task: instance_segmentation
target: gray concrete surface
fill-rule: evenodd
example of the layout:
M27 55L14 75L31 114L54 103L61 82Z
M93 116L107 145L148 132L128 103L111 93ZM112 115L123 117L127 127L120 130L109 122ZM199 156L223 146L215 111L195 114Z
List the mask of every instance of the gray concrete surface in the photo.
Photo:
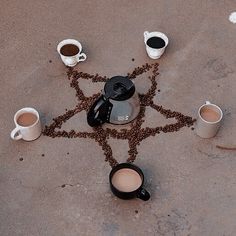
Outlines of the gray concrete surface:
M212 236L236 236L236 168L235 151L218 150L215 144L236 145L236 128L235 124L236 112L235 101L236 79L236 49L235 44L236 26L228 21L229 14L236 9L235 1L182 1L178 0L116 1L52 1L2 0L0 11L0 47L1 79L0 128L0 236L27 236L57 236L94 235L111 236L115 235ZM124 201L116 198L110 192L108 183L109 165L104 162L104 157L100 147L91 140L79 139L53 139L43 136L35 142L13 141L9 138L10 131L14 128L13 117L17 110L26 106L33 106L41 112L44 124L50 122L52 118L64 112L66 108L73 108L76 104L75 94L66 79L65 68L61 62L55 49L58 42L65 38L75 38L80 40L88 57L86 62L79 64L76 68L85 72L110 76L130 72L134 67L153 61L146 56L143 40L144 30L165 32L169 37L170 43L165 55L159 60L161 73L157 84L161 91L155 98L156 102L166 107L195 117L197 109L205 100L209 100L221 106L225 114L223 126L215 138L207 140L199 139L191 129L184 128L177 133L162 134L142 141L136 163L145 171L147 189L151 191L152 197L147 203L139 200ZM123 141L111 142L115 157L121 162L127 158L128 145ZM71 128L90 129L86 125L84 113L66 124ZM146 121L154 125L160 123L160 116L149 111ZM101 89L91 85L91 90L85 90L89 95ZM67 184L65 188L61 188L61 184Z

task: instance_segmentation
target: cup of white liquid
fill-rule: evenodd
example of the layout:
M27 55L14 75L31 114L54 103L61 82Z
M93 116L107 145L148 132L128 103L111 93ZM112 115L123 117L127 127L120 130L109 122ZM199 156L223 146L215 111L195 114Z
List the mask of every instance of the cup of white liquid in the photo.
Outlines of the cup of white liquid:
M144 180L144 175L141 169L135 165L128 163L122 163L115 166L110 173L109 178L110 183L110 187L113 193L113 194L122 199L126 199L139 198L145 201L149 200L150 196L149 192L143 188Z
M19 110L15 113L14 117L15 129L13 129L10 135L13 140L18 140L22 139L26 141L32 141L36 139L40 136L42 131L40 119L39 114L34 108L27 107Z
M209 138L214 137L217 133L221 125L222 120L223 116L223 113L220 107L207 101L199 108L198 112L198 116L196 124L196 134L201 137L204 138Z

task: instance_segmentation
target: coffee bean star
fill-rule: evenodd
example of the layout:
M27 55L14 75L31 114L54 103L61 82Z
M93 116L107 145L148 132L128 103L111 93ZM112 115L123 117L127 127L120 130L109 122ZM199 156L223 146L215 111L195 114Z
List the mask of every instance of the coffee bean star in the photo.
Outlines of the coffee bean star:
M58 137L71 138L87 138L94 139L101 147L104 153L105 161L109 162L110 166L113 167L119 163L113 156L112 149L108 142L108 138L127 140L129 145L128 158L126 161L130 163L134 162L138 153L137 146L145 139L151 136L154 136L160 133L176 132L185 126L189 127L192 126L195 121L192 117L184 115L178 112L167 109L160 105L154 104L153 99L156 95L157 85L156 79L159 74L158 69L159 65L158 63L150 64L147 63L139 67L136 67L132 72L127 74L127 77L132 80L138 76L149 71L152 71L152 76L147 76L151 83L151 86L146 94L139 94L140 102L140 112L136 119L129 124L129 129L122 129L119 131L115 128L104 128L103 126L93 127L91 132L80 132L73 130L69 131L61 130L62 124L64 123L78 113L82 111L88 112L90 107L101 94L100 92L96 93L89 97L85 96L79 85L79 80L89 80L94 83L101 82L106 82L109 78L105 76L100 76L99 74L91 75L91 74L75 70L72 68L68 68L67 75L71 87L75 89L78 102L75 108L68 110L63 114L53 119L53 121L50 125L46 125L43 132L44 135L54 138ZM145 113L147 105L161 114L167 119L171 118L175 118L177 122L172 124L167 124L163 126L158 126L153 128L147 127L142 129L142 125L145 120Z

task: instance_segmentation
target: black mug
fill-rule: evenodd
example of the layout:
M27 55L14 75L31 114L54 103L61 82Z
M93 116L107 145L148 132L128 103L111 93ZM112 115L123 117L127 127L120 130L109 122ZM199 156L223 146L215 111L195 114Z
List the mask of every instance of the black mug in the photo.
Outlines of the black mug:
M109 176L110 188L114 195L122 199L126 199L139 198L145 201L149 200L150 196L149 192L144 189L143 187L144 179L144 175L141 169L135 165L128 163L123 163L116 165L111 171ZM127 192L128 191L123 191L119 189L114 185L112 181L113 177L117 171L121 170L122 169L131 169L133 170L139 175L140 179L140 185L135 189L131 191Z

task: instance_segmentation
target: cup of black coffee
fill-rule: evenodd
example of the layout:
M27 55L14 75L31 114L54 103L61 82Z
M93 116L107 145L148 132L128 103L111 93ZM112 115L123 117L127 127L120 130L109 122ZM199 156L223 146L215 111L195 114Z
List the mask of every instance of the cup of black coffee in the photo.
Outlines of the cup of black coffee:
M144 41L146 48L147 53L149 57L153 59L157 59L161 57L161 56L164 52L169 42L168 38L167 37L164 33L160 32L151 32L145 31L144 34Z
M111 171L109 176L110 188L114 195L122 199L126 199L139 198L145 201L149 200L150 196L149 192L143 188L144 180L144 175L141 169L135 165L128 163L123 163L116 165Z
M82 46L80 42L74 39L65 39L58 44L57 49L58 52L64 64L71 67L75 66L78 62L85 61L86 59L87 58L85 53L81 53L82 49Z

